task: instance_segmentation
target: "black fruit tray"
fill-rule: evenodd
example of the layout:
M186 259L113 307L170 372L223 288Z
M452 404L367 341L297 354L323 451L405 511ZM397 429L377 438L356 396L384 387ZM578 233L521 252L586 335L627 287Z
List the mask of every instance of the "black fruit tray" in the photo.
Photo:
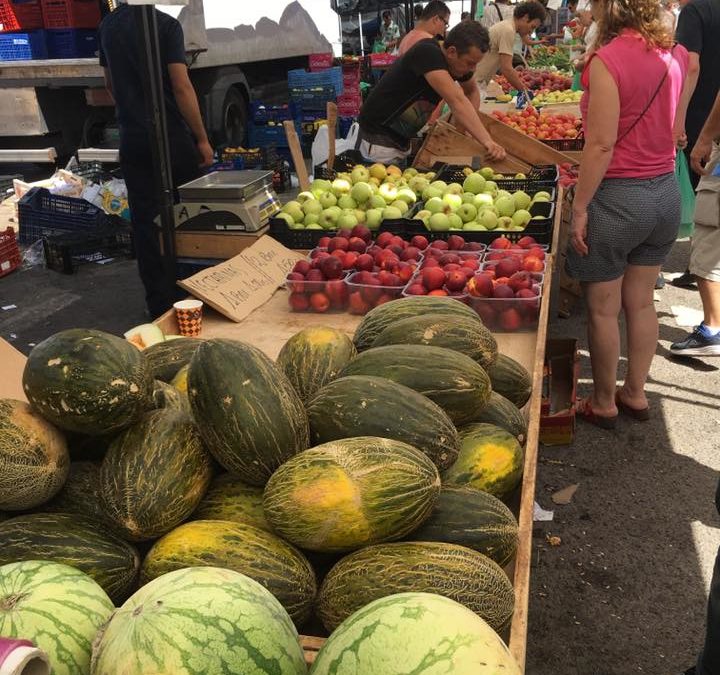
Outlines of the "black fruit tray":
M502 174L506 177L495 181L499 188L511 191L522 190L527 192L540 190L544 187L556 186L559 179L559 171L557 165L538 165L532 167L526 174L526 179L516 179L514 174ZM462 184L466 177L464 170L468 165L456 165L446 164L438 173L436 180L441 180L450 183L454 182ZM479 167L470 167L478 170Z

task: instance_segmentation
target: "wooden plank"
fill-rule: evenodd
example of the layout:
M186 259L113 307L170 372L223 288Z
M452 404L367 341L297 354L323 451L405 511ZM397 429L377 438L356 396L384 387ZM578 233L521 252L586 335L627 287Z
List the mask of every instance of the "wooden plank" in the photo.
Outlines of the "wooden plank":
M296 129L292 120L288 120L283 122L284 127L295 169L301 191L305 191L309 190L310 184L306 165L302 153L302 151Z
M307 665L310 666L316 661L317 653L326 641L326 638L321 638L309 636L300 636L300 640L304 653L305 660Z
M178 257L214 259L219 260L225 260L233 257L255 243L260 237L267 233L267 226L260 231L251 233L237 232L186 231L180 230L175 230L176 253Z

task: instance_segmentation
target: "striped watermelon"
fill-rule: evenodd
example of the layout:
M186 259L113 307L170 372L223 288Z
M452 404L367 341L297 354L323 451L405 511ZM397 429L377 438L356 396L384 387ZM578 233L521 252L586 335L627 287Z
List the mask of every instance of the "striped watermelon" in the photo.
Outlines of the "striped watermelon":
M68 475L70 460L65 438L53 425L43 419L26 403L10 399L0 399L0 510L25 510L33 508L49 500L60 490Z
M120 602L126 599L136 586L140 565L140 557L135 547L121 539L103 527L100 522L76 514L54 513L40 513L18 516L0 523L0 564L31 560L46 560L72 566L87 574L99 584L113 601Z
M273 534L247 524L213 520L200 520L181 525L156 542L144 560L141 572L141 584L178 569L205 565L229 569L242 573L260 583L274 595L287 611L297 626L302 625L309 617L317 590L314 571L302 553Z
M447 543L414 541L408 542L386 543L368 547L349 555L336 564L324 579L318 598L318 614L327 630L332 631L351 614L378 598L402 592L422 592L435 593L452 599L467 607L483 618L494 629L500 633L509 623L514 609L514 591L509 579L497 564L482 554L465 547Z
M263 486L276 468L309 445L309 433L307 416L301 401L291 384L277 366L264 353L249 345L232 340L214 339L206 342L197 349L190 364L188 379L188 392L193 413L206 446L220 464L248 484Z
M114 609L113 604L100 586L87 575L67 565L43 561L26 561L0 566L0 637L29 639L49 655L53 675L89 675L93 641L98 631L111 615ZM30 665L22 673L35 672Z
M210 567L197 567L174 571L157 578L136 592L114 615L99 639L93 654L92 675L201 675L233 673L248 674L306 675L307 671L297 632L290 618L279 602L262 586L248 577L230 570Z
M304 549L325 552L353 550L373 543L402 538L418 527L430 514L440 488L440 480L435 466L424 454L407 444L382 438L362 437L344 439L324 444L301 453L280 467L273 475L265 488L264 503L266 516L276 532L285 539Z
M401 593L376 600L346 619L334 632L319 652L309 675L396 675L400 673L470 675L522 675L520 670L503 642L486 622L467 608L445 597L426 593Z
M173 409L163 409L146 414L142 420L125 431L113 442L101 465L100 474L100 490L104 512L128 540L144 541L160 537L188 518L197 507L212 479L212 461L202 444L196 428L187 414Z
M266 519L263 508L263 489L255 486L248 486L231 474L221 474L212 481L210 487L192 516L193 520L223 520L248 524L267 531L272 531Z
M57 333L34 347L27 360L23 376L23 388L28 399L41 415L61 429L96 436L120 431L135 422L149 406L152 397L153 379L144 355L130 342L101 331L81 329L72 329Z
M277 365L285 374L303 401L308 402L318 390L337 377L339 373L357 353L352 341L345 332L329 327L319 326L306 328L293 336L285 343L277 359Z

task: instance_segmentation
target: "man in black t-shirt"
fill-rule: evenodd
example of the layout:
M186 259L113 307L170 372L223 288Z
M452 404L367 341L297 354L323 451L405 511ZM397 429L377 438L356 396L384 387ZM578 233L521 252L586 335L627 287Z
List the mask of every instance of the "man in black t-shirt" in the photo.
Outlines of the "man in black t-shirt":
M506 151L492 140L479 118L480 96L474 77L475 68L489 48L488 31L476 21L466 21L459 24L448 33L443 46L431 39L420 41L398 60L383 76L362 107L359 119L360 129L360 151L368 160L386 163L394 162L408 155L411 141L427 123L435 107L443 98L452 110L453 116L471 136L485 147L491 159L503 159Z
M172 306L177 294L176 286L169 282L159 244L159 231L155 223L159 210L157 203L150 134L152 126L148 115L143 82L145 75L141 54L143 50L137 29L134 8L123 4L104 18L99 28L100 62L104 69L106 85L115 100L120 136L120 163L127 187L138 268L145 289L147 308L152 318L159 316ZM200 167L212 164L213 152L204 128L196 94L190 81L185 59L184 35L179 21L156 9L160 50L163 67L163 90L173 179L176 187L201 175Z

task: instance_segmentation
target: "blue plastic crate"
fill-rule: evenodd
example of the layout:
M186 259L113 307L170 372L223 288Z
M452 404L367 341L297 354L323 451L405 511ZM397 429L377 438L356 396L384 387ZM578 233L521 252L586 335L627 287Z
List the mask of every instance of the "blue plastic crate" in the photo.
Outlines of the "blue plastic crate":
M91 58L97 56L98 48L97 31L89 29L58 29L58 30L46 30L47 48L49 58L54 59Z
M292 99L303 114L309 111L325 111L328 101L336 101L335 91L332 86L314 86L312 87L295 87L291 88L290 93Z
M302 69L297 69L288 71L288 86L291 90L294 88L300 88L326 86L330 86L334 87L336 97L341 95L344 89L342 69L340 66L321 71L313 72L309 72Z
M294 119L299 115L296 106L293 102L282 105L266 105L259 101L251 101L251 111L252 121L256 124L266 124L271 121L277 123L287 120Z
M269 146L288 147L284 126L280 124L272 126L262 125L253 125L248 128L248 142L251 147L258 147L260 148ZM301 136L302 130L296 120L295 125L298 136Z
M0 61L14 61L23 60L44 59L48 57L46 38L46 32L42 30L29 32L0 34Z

